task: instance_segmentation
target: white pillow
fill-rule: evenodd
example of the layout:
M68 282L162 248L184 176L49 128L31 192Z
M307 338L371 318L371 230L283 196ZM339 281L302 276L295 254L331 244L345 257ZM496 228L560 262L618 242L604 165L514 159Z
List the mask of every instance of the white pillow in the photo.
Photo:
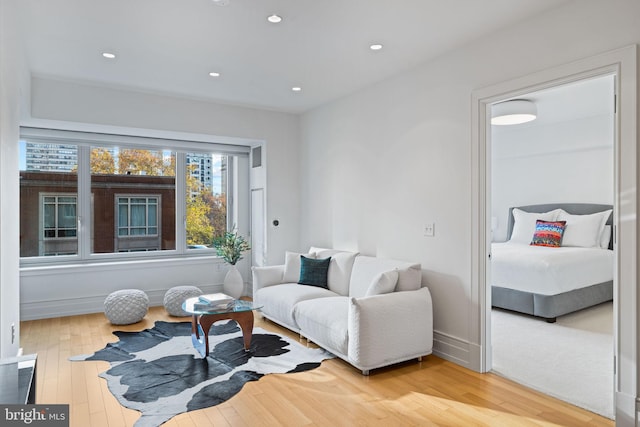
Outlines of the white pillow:
M398 270L392 270L380 274L375 277L366 292L365 297L389 293L393 292L396 286L398 278Z
M562 209L557 219L559 221L566 221L566 225L562 240L562 246L587 247L585 248L596 247L600 247L600 238L606 222L612 210L607 210L602 212L586 215L571 215Z
M329 290L344 296L349 295L349 287L352 269L356 257L359 253L347 252L339 252L332 255L329 267L328 269L327 280ZM318 253L316 259L326 258L328 256L321 256Z
M605 225L601 234L599 242L600 242L600 248L604 249L608 249L611 237L612 226L610 225Z
M537 220L551 221L555 221L560 209L555 210L543 213L529 213L515 207L512 211L514 218L514 224L510 241L526 244L530 244L535 233L536 223Z
M322 259L326 258L331 257L338 253L346 252L347 251L325 248L311 246L309 250L309 253L315 253L316 255L316 259Z
M300 257L303 256L310 258L315 259L315 254L313 253L305 254L286 251L285 256L285 264L283 278L283 283L298 283L300 276L301 262Z

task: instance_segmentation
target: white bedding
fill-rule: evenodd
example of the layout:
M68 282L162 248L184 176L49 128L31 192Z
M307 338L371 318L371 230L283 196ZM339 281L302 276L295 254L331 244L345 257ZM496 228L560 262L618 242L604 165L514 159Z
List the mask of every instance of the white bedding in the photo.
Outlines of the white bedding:
M497 286L545 295L553 295L613 280L613 264L614 260L613 251L598 248L564 247L544 247L512 242L492 243L491 260L491 282L493 286Z

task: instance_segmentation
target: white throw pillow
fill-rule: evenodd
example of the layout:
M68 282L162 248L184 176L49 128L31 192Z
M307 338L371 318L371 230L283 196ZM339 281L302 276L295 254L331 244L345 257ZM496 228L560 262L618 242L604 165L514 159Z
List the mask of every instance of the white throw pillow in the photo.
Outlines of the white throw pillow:
M396 286L398 278L398 270L386 271L388 272L381 273L374 278L365 295L365 297L393 292Z
M608 249L611 237L612 226L610 225L605 225L602 232L600 236L600 247L603 249Z
M586 215L571 215L562 209L556 220L562 221L566 221L566 225L562 241L562 246L584 247L588 248L593 247L600 247L600 238L606 222L612 211L608 210L602 212Z
M316 259L321 259L331 257L339 253L345 252L347 251L325 248L315 247L311 246L309 250L309 253L313 253L316 255Z
M349 295L349 287L353 265L356 257L359 253L347 252L339 252L332 255L328 271L327 279L329 290L330 290L344 296ZM327 258L325 256L321 256L317 253L317 259Z
M510 241L526 244L530 244L535 233L536 223L537 220L550 221L555 221L560 209L555 210L543 213L534 213L526 212L515 207L512 211L514 219L514 224Z
M298 283L300 276L301 262L300 257L303 256L310 258L315 259L315 254L312 253L306 254L291 252L287 251L285 254L285 264L283 278L283 283Z

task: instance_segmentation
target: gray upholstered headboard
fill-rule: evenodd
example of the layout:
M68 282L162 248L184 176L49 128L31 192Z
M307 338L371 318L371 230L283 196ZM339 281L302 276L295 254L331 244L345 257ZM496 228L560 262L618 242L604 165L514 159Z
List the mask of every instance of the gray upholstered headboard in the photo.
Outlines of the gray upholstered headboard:
M565 210L568 214L581 215L591 214L608 210L613 208L612 205L584 203L553 203L551 204L545 204L522 206L513 207L509 208L507 236L510 239L513 229L514 222L513 209L517 208L526 212L543 213L559 208ZM613 215L611 214L606 223L608 225L613 225ZM609 245L609 249L613 250L613 230Z

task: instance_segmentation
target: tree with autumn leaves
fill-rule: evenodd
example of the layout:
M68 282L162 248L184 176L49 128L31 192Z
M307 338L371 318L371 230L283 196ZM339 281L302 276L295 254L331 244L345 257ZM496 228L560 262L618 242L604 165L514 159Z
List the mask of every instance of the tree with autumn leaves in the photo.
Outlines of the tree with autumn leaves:
M223 235L226 230L226 194L213 194L212 190L204 185L190 173L196 166L190 164L186 180L187 191L186 210L186 231L187 245L202 245L211 246L214 239ZM120 149L115 159L112 152L103 148L91 148L91 174L145 175L150 176L175 176L175 164L176 160L174 152L169 156L164 156L161 152L136 149Z
M186 213L187 219L186 224L187 244L192 245L201 244L210 246L215 238L222 236L226 230L226 198L225 194L216 195L212 193L211 189L206 187L197 179L188 172L186 181L187 185L187 208ZM190 171L197 166L189 165Z

